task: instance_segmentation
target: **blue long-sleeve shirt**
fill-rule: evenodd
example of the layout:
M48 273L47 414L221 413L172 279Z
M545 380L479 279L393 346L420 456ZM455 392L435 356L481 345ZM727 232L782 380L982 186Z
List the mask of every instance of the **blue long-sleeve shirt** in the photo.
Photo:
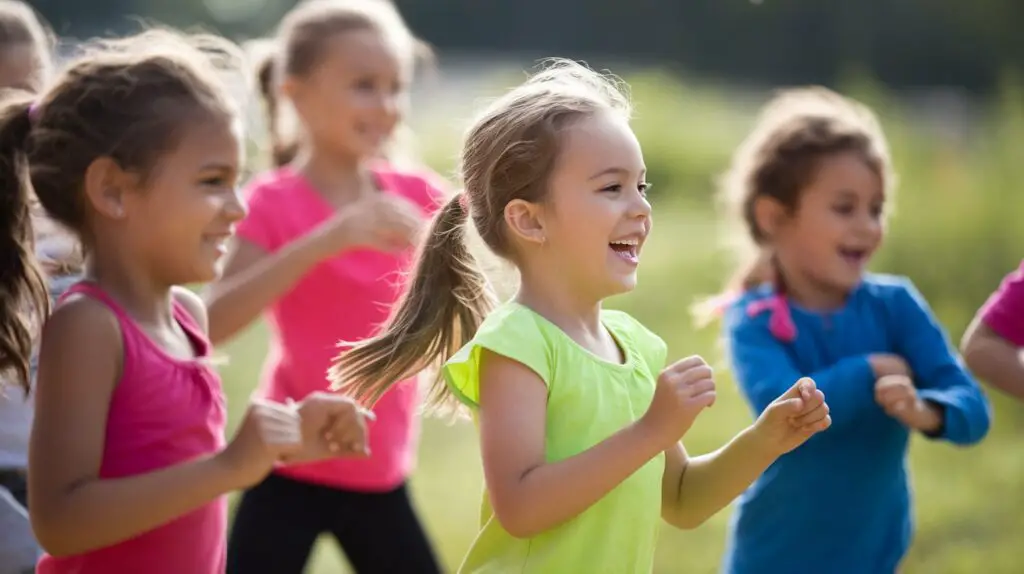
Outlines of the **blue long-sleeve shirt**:
M798 336L790 343L783 343L768 331L769 312L748 314L749 303L774 295L770 285L746 293L727 310L724 326L734 376L756 416L802 376L810 376L824 393L833 421L831 427L779 459L741 496L731 522L723 572L729 574L797 574L827 572L831 574L888 574L894 572L907 550L914 530L906 458L909 430L886 414L874 400L875 377L867 357L876 353L893 353L908 361L919 396L943 407L944 425L937 438L961 445L975 444L986 436L991 422L991 409L985 394L967 370L922 296L907 278L871 274L852 292L843 308L821 314L790 305Z

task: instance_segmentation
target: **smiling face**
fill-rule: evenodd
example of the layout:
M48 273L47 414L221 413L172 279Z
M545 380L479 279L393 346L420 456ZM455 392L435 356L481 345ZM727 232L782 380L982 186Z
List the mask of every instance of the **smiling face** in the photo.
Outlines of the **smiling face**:
M847 152L823 158L808 185L801 190L799 204L794 214L780 214L771 242L784 272L787 286L798 302L814 307L839 305L860 281L871 258L881 244L884 234L884 207L886 198L882 179L858 153Z
M549 194L539 213L542 243L533 255L544 261L545 266L572 282L574 290L598 300L632 290L636 286L638 266L645 241L652 227L651 207L646 198L646 170L640 146L626 119L620 115L610 112L584 117L563 131L561 148L549 183Z
M384 35L372 29L359 29L337 34L325 41L322 59L307 76L287 78L283 89L292 101L309 135L319 148L358 159L379 155L390 140L406 106L408 76L396 47L387 41Z
M148 262L155 276L172 285L206 282L215 279L236 223L244 217L246 209L236 190L237 179L240 168L241 150L239 129L230 118L206 116L204 120L187 122L177 146L161 159L143 188L124 196L123 217L124 239L139 258Z

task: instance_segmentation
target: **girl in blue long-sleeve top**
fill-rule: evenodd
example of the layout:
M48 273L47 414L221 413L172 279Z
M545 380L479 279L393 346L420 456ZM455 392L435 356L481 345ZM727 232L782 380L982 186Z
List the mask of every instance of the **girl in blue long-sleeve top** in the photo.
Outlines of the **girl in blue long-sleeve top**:
M758 126L737 152L721 192L757 249L726 290L733 295L717 307L724 310L724 332L733 373L753 411L758 413L800 376L813 377L831 407L832 427L778 460L742 495L731 523L723 570L727 574L890 574L898 570L914 532L906 456L911 431L963 446L979 442L989 430L991 415L988 401L963 364L926 302L908 278L866 273L865 268L884 238L886 205L892 179L886 141L871 111L824 88L784 91L764 108Z

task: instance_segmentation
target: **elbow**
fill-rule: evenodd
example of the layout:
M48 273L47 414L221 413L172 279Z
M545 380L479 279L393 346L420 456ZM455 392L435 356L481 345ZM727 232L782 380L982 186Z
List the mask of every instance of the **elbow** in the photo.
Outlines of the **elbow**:
M536 536L547 530L551 526L544 525L535 512L531 510L530 506L510 496L495 495L492 491L491 498L491 503L495 519L508 534L517 539L528 539Z
M703 525L711 516L701 516L685 513L678 513L680 514L670 517L666 517L666 522L667 522L674 527L681 530L693 530Z
M56 558L61 558L73 555L82 551L74 546L74 540L67 535L68 533L52 520L41 516L31 511L31 521L33 533L39 546L48 554Z

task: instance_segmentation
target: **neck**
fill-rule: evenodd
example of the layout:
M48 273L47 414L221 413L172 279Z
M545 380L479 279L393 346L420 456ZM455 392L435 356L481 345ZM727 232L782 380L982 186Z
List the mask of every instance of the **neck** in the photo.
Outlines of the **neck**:
M777 273L781 276L780 280L784 283L786 296L801 307L811 311L827 311L836 309L844 305L850 291L827 287L804 274L791 272L782 270L782 266L778 264Z
M94 249L85 261L84 277L98 285L113 298L135 319L141 323L154 324L154 325L173 323L172 300L172 285L163 282L148 273L146 269L126 261L126 253L122 250Z
M574 292L566 282L558 280L561 276L557 274L545 273L532 273L526 269L521 269L522 282L515 300L544 317L575 339L602 338L603 328L600 321L601 300L581 297L578 291Z
M367 189L370 178L367 162L360 158L352 156L340 156L336 154L330 154L319 148L313 148L299 157L296 165L311 183L329 197L343 199L360 194Z

